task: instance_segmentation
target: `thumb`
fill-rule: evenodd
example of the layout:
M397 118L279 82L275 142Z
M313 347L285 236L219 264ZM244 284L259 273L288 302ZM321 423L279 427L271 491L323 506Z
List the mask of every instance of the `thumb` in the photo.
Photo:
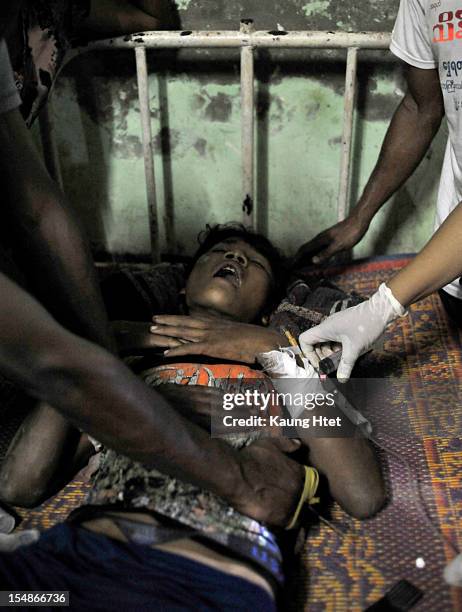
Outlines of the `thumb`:
M312 258L312 262L316 264L322 263L328 260L340 250L337 246L335 242L332 242L327 248L321 251L315 256Z
M321 324L302 333L299 337L299 343L301 350L304 355L313 366L314 368L318 368L319 364L319 358L315 350L315 345L322 343L330 339L325 337L322 332L323 328Z
M322 323L303 332L299 337L299 343L302 350L305 354L313 352L315 345L330 341L333 339L324 332L325 326L324 321Z
M359 356L359 352L353 348L349 339L342 339L342 355L337 371L337 378L341 383L347 382L351 375L354 366Z
M295 261L296 265L301 265L311 263L313 259L313 255L317 255L328 243L328 239L326 237L325 232L321 232L311 240L300 247L297 252L295 256Z

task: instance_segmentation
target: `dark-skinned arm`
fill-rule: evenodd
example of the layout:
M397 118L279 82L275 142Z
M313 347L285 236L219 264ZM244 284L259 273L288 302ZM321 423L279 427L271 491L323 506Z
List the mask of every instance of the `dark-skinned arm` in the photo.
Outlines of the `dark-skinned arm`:
M3 221L14 239L15 255L37 297L61 324L79 334L111 350L115 347L99 289L88 244L73 213L70 209L62 192L50 178L40 158L18 109L0 115L0 169L4 186Z
M306 436L306 430L300 429L298 433L302 441L309 451L306 463L314 466L326 477L331 495L349 514L357 518L366 518L372 516L384 505L386 497L383 479L375 453L369 441L363 438L342 438ZM254 363L257 353L273 350L287 343L287 339L275 330L254 325L239 323L223 319L202 319L191 317L169 316L165 315L153 317L154 324L152 332L154 346L172 347L167 352L168 356L179 357L194 353L226 359L230 359ZM210 405L203 407L203 418L210 423L210 415L222 415L222 405L217 409ZM335 416L345 416L337 409Z
M63 416L45 402L39 402L22 423L11 443L0 466L0 500L11 505L29 508L35 507L53 495L74 478L77 473L88 464L89 459L95 452L94 446L87 436L71 426ZM188 386L172 384L164 384L155 389L181 415L210 433L210 415L213 410L218 411L223 404L223 392L216 388L201 386Z
M50 178L37 152L18 110L0 115L0 145L2 152L0 167L4 184L3 220L15 248L15 256L36 296L63 325L112 351L116 346L106 315L87 242L60 189ZM73 475L72 459L75 448L74 442L80 440L80 433L65 418L47 406L33 411L21 427L31 432L31 444L18 444L18 437L1 467L0 478L4 501L16 501L22 505L34 505L32 500L42 501L51 481L56 482L55 490ZM25 477L22 468L26 465L31 466ZM50 437L42 435L46 431Z
M288 344L287 338L276 330L259 325L238 322L223 318L168 315L155 315L153 319L153 324L150 328L151 334L150 343L152 347L161 347L168 349L163 353L170 358L191 355L202 355L247 363L254 364L258 353L269 351Z
M320 473L326 477L330 493L333 497L347 513L356 518L361 519L368 518L376 514L384 506L386 499L385 486L375 451L368 440L360 437L343 438L331 437L307 437L303 440L303 429L299 433L303 442L308 448L308 454L307 463L317 468Z
M11 505L29 508L35 507L59 491L84 467L95 452L94 446L87 436L71 426L63 416L45 402L39 402L22 423L11 443L0 466L0 500ZM223 405L223 392L216 388L200 386L188 386L172 384L165 384L155 388L180 415L210 432L210 413Z
M0 370L32 396L51 405L75 426L93 436L106 446L163 472L206 488L226 499L232 506L251 517L278 525L286 524L296 504L302 485L301 467L280 453L278 449L293 450L293 446L286 440L257 444L238 452L223 442L213 439L203 430L179 416L160 395L136 378L125 365L108 352L60 326L36 300L4 276L0 274Z
M374 216L388 200L412 174L423 158L438 130L444 115L444 105L437 69L420 69L406 64L407 92L394 114L386 134L377 163L357 204L353 209L347 219L322 232L300 248L297 254L299 261L316 254L314 263L320 263L339 252L350 249L358 243L367 231Z

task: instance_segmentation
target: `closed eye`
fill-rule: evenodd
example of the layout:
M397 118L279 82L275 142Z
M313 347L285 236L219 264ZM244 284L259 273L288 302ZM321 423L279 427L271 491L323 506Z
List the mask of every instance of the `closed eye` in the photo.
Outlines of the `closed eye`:
M267 272L268 271L266 267L263 263L256 259L250 259L251 262L255 264L262 269Z

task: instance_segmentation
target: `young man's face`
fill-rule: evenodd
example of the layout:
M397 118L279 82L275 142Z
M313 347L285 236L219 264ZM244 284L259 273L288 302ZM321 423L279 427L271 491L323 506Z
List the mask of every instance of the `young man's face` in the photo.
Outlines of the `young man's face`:
M218 243L198 259L187 281L186 288L186 302L190 311L198 308L243 322L251 322L256 320L261 313L270 295L273 283L273 277L269 261L251 246L239 238L230 238L222 242Z

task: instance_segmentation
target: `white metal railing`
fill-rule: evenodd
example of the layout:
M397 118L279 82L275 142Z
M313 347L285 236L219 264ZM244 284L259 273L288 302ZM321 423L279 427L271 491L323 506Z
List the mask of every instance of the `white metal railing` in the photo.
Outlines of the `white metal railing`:
M259 48L308 49L347 49L342 147L338 204L338 221L343 220L348 213L352 155L352 138L357 81L356 77L358 56L358 51L362 49L388 49L390 41L390 33L361 32L279 31L254 31L253 20L241 20L240 31L161 31L141 33L93 42L70 53L69 59L81 53L91 50L134 49L136 60L147 198L151 237L151 254L154 262L159 261L159 227L149 102L149 87L146 54L146 49L215 48L239 48L241 52L241 111L242 133L242 195L243 223L249 227L255 224L255 206L254 187L255 181L254 110L254 49ZM50 167L59 175L59 164L51 131L48 125L42 125L44 153ZM167 245L171 250L175 245ZM46 116L41 122L47 122Z

